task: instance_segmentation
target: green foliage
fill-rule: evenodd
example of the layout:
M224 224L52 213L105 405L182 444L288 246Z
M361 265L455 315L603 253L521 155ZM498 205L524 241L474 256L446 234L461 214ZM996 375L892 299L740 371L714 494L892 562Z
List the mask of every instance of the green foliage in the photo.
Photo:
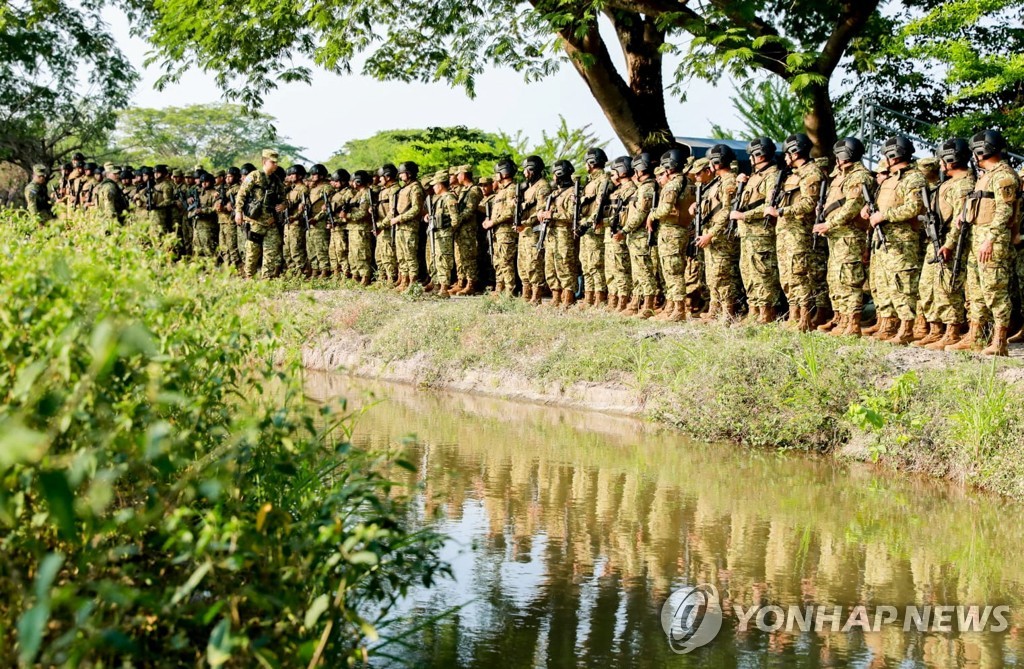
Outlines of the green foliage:
M905 427L896 438L897 444L904 445L909 442L914 434L919 434L925 423L923 419L912 415L910 411L911 402L921 385L917 372L909 371L896 378L890 388L880 393L861 393L860 402L851 404L845 418L861 431L878 433L888 426L898 429ZM874 462L889 451L881 440L876 440L868 448Z
M588 149L592 147L607 148L608 142L602 141L592 129L591 123L579 128L570 128L565 118L559 114L559 127L552 135L543 130L540 142L531 146L531 142L519 132L514 137L502 132L499 149L503 155L510 155L519 163L529 155L539 155L549 167L557 160L562 159L569 160L580 174L585 168L585 156Z
M756 82L750 79L739 86L736 95L730 97L735 111L743 126L737 131L727 130L716 124L712 125L712 136L716 138L751 140L758 137L768 137L780 141L791 133L802 131L804 119L810 109L806 101L793 94L790 87L777 78L771 78ZM853 132L854 128L852 123L843 121L847 115L841 107L837 112L840 123L837 134L844 136Z
M202 164L208 168L221 169L247 162L259 163L260 151L265 148L276 148L285 162L296 160L303 149L287 143L287 139L278 135L273 117L259 111L248 111L238 105L212 103L159 109L133 108L122 111L118 116L118 124L113 136L114 152L124 161L136 164L145 163L185 164L189 169L195 164Z
M293 328L266 306L276 286L241 282L231 271L207 265L174 263L167 248L152 245L142 230L121 229L97 236L87 220L40 229L26 218L4 213L0 222L0 406L0 603L0 645L26 665L123 666L154 662L170 665L298 666L322 657L331 666L358 659L397 599L411 586L430 583L448 568L438 561L440 536L407 528L403 490L381 475L393 461L393 454L359 450L351 446L345 404L313 408L305 399L294 366L273 364L280 343L294 340Z
M1004 432L1009 420L1008 410L1010 399L1006 386L996 375L996 367L994 362L986 369L980 371L963 389L958 395L958 409L952 416L953 433L960 445L976 460L988 455L990 450Z

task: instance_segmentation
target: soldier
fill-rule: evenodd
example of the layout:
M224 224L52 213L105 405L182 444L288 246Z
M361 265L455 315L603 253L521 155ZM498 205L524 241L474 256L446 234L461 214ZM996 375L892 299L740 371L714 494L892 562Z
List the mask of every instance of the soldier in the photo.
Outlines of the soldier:
M287 210L287 205L284 201L284 184L277 176L279 154L276 150L266 149L262 152L262 169L250 172L244 179L235 202L236 225L248 224L245 262L246 278L253 278L262 262L262 278L276 278L281 272L283 247L279 219Z
M240 174L239 168L232 166L227 171L218 173L217 180L218 200L215 207L218 216L219 232L219 245L224 261L236 268L240 268L240 258L238 242L238 232L234 220L234 210L233 206L239 186Z
M517 262L520 279L523 285L522 299L538 304L540 303L540 287L544 281L544 259L541 251L537 247L538 232L534 229L538 223L536 214L543 209L552 188L543 176L545 167L542 159L538 156L530 156L523 162L523 171L525 182L521 198L520 219Z
M306 237L307 219L309 212L309 190L303 181L307 174L305 168L298 163L287 168L285 175L285 184L287 188L285 200L288 206L283 236L285 266L287 271L294 274L300 274L306 277L310 277L309 264L306 251Z
M479 279L478 256L479 211L484 196L482 190L474 183L471 165L465 165L455 168L455 177L458 187L457 198L458 214L454 232L455 257L457 281L455 295L469 295L474 293Z
M448 170L436 172L430 183L433 190L427 236L428 252L433 271L430 281L438 286L437 296L446 300L449 296L449 284L455 265L453 235L453 224L458 220L458 208L455 196L449 192L450 176Z
M421 184L417 181L418 167L415 162L409 161L400 164L398 168L398 177L402 185L397 192L396 205L389 225L396 227L395 244L400 282L407 290L418 280L420 271L418 255L419 235L419 226L425 215L425 193Z
M941 264L932 260L923 264L920 278L918 308L928 324L928 333L912 345L933 350L942 350L960 341L960 325L965 321L964 272L959 272L954 284L949 262L953 256L961 226L955 223L969 194L974 190L975 181L968 167L971 157L970 147L965 140L957 138L943 144L939 152L939 160L947 178L939 187L932 203L940 223L940 253ZM966 266L967 257L966 249L961 249L961 257L957 260L960 267Z
M396 166L386 163L377 173L381 183L380 190L376 197L376 219L378 223L376 245L376 262L380 278L389 285L393 285L399 289L406 287L402 280L403 275L399 274L395 244L395 229L390 223L391 219L395 216L394 207L399 186L396 182L398 175Z
M176 230L173 226L173 218L172 213L179 206L175 197L173 184L168 180L168 167L162 163L154 166L153 177L152 198L147 193L147 210L152 234L157 238L175 234ZM151 198L152 204L148 203Z
M311 270L313 276L326 279L330 277L331 271L329 256L329 237L331 233L327 228L327 211L333 190L328 181L328 170L323 164L315 164L309 171L309 188L307 196L308 208L312 213L309 223L306 239L306 247Z
M218 221L218 206L220 202L220 195L214 187L215 177L208 173L203 173L199 178L198 205L191 214L195 232L194 253L198 256L212 258L216 258L218 243L220 236Z
M711 302L709 310L701 320L710 321L722 316L730 321L734 320L739 297L739 239L726 233L730 212L737 187L736 178L730 167L735 158L734 152L726 145L720 144L712 147L708 154L709 166L713 173L713 179L705 186L701 204L701 213L704 223L704 234L695 240L697 247L704 250L704 257Z
M737 229L740 239L740 272L752 318L759 324L770 324L776 320L775 306L781 289L778 268L777 243L774 217L765 217L765 210L779 185L780 173L776 163L776 144L766 136L749 141L747 151L751 158L752 176L739 175L737 179L742 186L742 193L738 206L730 215L731 219L737 221Z
M1012 309L1009 293L1009 279L1012 268L1012 230L1020 182L1019 178L1002 156L1007 144L999 131L987 130L972 137L970 144L978 165L984 172L967 198L966 216L958 217L957 225L970 225L970 252L967 270L966 295L970 312L970 328L968 333L959 343L948 346L946 350L969 350L981 344L983 324L991 318L995 322L991 345L982 351L985 355L1008 356L1008 333Z
M611 179L615 187L611 197L610 213L605 238L605 269L609 293L608 306L609 311L626 311L631 301L632 287L632 275L629 248L621 232L627 210L636 192L637 188L633 180L634 173L631 158L627 155L613 161Z
M240 268L244 276L245 266L245 255L248 239L248 231L246 226L236 224L237 236L237 245L241 261ZM239 180L236 188L234 188L232 196L232 215L237 221L237 211L235 208L237 201L237 195L246 176L252 172L256 171L256 167L251 163L244 163L239 170Z
M329 263L333 274L340 280L352 277L348 236L348 225L346 221L346 216L350 209L352 190L350 173L344 169L337 169L331 177L332 194L330 198L330 204L335 222L330 231L328 251Z
M665 152L661 157L660 165L665 171L665 182L660 193L658 206L650 213L650 220L658 227L657 250L660 260L660 267L664 278L666 306L663 312L655 319L676 322L685 320L688 316L685 303L687 252L693 233L693 215L689 212L695 201L695 189L688 183L685 173L691 161L690 148L684 145Z
M603 306L606 302L608 289L606 280L605 259L605 243L606 229L604 217L608 211L611 194L615 187L605 169L608 159L604 150L597 147L589 148L585 157L588 175L581 202L579 228L584 231L579 240L579 255L584 285L584 306Z
M97 174L100 170L99 166L93 162L86 162L78 186L78 192L76 200L76 207L83 211L89 211L94 209L93 191L97 183L96 178Z
M496 164L498 184L491 203L490 215L483 223L483 228L491 232L493 239L493 262L496 276L495 289L496 294L504 293L510 296L515 288L518 235L513 225L518 200L519 186L514 179L517 170L515 164L510 159L504 159Z
M626 210L625 221L622 229L614 239L619 242L625 240L629 249L631 276L634 289L633 297L623 314L648 319L654 315L655 299L658 289L652 257L652 249L649 243L648 217L653 208L657 195L657 187L653 177L654 164L650 155L642 152L632 162L637 190L631 199Z
M369 173L363 170L358 170L351 176L351 190L348 196L348 209L344 216L346 230L348 235L349 267L353 278L365 286L370 286L372 275L371 257L372 247L372 225L371 212L374 206L371 189L372 179Z
M191 195L185 183L183 170L175 168L171 174L171 182L174 206L169 209L171 224L178 240L178 254L184 256L191 255L193 230L191 220L185 215Z
M45 165L38 164L33 166L33 177L29 184L25 186L24 195L28 212L35 217L40 225L47 223L54 218L49 196L47 192L47 184L50 175L49 170Z
M552 293L552 306L569 308L575 301L575 292L577 288L577 276L575 242L572 228L576 207L575 181L571 178L575 170L570 162L565 160L557 160L553 166L552 173L555 182L551 194L547 197L545 209L537 212L536 217L540 224L546 227L543 252L544 256L546 282Z
M77 151L73 156L71 164L72 168L67 177L64 192L64 208L66 215L74 211L83 208L83 204L81 198L81 192L85 185L84 176L85 167L86 163L84 155Z
M928 186L924 176L910 164L914 151L913 144L906 137L893 137L887 140L883 148L888 174L879 187L875 213L869 214L866 207L861 214L867 218L874 232L873 239L886 241L873 252L873 262L881 262L881 272L876 275L882 283L879 287L889 303L880 305L879 317L885 319L873 338L899 345L905 345L913 342L913 330L916 313L920 272L921 250L919 234L920 218L925 212L921 191Z
M127 210L127 202L121 189L119 181L119 170L111 163L106 163L101 170L96 170L96 174L102 175L102 179L93 190L93 199L97 216L105 223L123 223L122 217Z
M812 233L820 186L825 177L820 167L809 158L812 144L808 137L801 132L789 136L784 145L784 156L790 171L783 184L782 202L780 207L765 206L765 216L776 218L777 249L781 286L789 303L789 326L803 332L812 330L811 308L815 305L815 288L812 272Z

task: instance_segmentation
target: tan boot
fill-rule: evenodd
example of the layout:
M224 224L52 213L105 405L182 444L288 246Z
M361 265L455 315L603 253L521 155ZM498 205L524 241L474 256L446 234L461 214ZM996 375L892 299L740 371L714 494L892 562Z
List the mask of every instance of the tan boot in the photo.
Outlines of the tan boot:
M652 320L662 321L666 321L670 319L674 311L675 307L674 302L666 302L665 306L660 313L656 313Z
M840 314L834 314L831 320L823 324L816 326L817 331L822 332L831 332L839 327L839 322L843 316Z
M562 291L558 289L551 289L552 296L550 306L557 308L560 306L562 297L561 295Z
M674 301L672 304L672 309L669 317L665 320L668 322L682 322L687 320L688 315L684 301Z
M467 279L465 286L459 293L459 295L467 296L472 295L476 292L476 288L475 283L472 279Z
M432 277L423 288L424 292L429 293L434 291L436 287L434 283Z
M1008 338L1009 330L1008 326L1001 326L997 325L994 329L992 340L990 345L982 351L983 355L989 356L1008 357Z
M926 347L942 339L944 334L944 326L940 323L933 322L928 324L928 331L925 336L913 342L912 346L921 348Z
M846 328L848 316L844 314L837 313L833 319L834 327L826 333L830 336L838 337L841 336Z
M799 310L799 318L796 330L802 332L810 332L813 328L813 323L811 315L811 309L808 307L801 307Z
M706 323L716 321L720 313L720 308L718 302L713 302L707 312L701 314L700 319L701 321Z
M369 275L364 275L361 281L361 285L366 286L370 286L371 284L371 279Z
M651 319L655 314L654 310L655 308L655 296L647 296L643 298L643 303L642 308L638 310L636 317L642 319Z
M976 321L970 321L968 333L957 342L948 346L943 350L950 351L968 351L973 349L978 343L981 333L981 323Z
M619 297L617 294L613 294L609 293L607 297L606 307L608 311L618 311Z
M449 299L450 295L447 285L443 284L440 284L437 294L438 297L444 299Z
M563 307L567 310L571 308L577 302L575 296L574 292L570 289L563 289L562 294L562 303Z
M770 305L760 308L757 320L757 324L765 325L769 325L774 323L777 317L776 310L773 305Z
M882 324L882 319L876 316L875 323L870 326L862 328L862 334L865 336L872 336L877 333L880 328Z
M730 305L725 305L723 309L724 320L727 326L734 325L739 322L739 316L735 303Z
M787 329L794 330L798 329L800 316L800 307L792 304L789 307L788 317L784 327Z
M534 290L530 284L525 284L524 282L522 289L522 299L527 302L531 302Z
M627 295L620 295L618 301L619 302L618 311L619 313L623 313L628 311L636 298L632 298Z
M608 297L606 291L598 291L595 293L593 305L596 308L600 308L604 307L607 301Z
M913 342L913 332L916 321L910 320L901 320L899 328L894 336L885 340L892 345L905 346Z
M640 302L640 297L634 296L627 304L626 308L620 312L625 316L635 316L638 314Z
M925 318L924 314L918 314L913 324L913 329L912 336L914 341L924 339L930 332L929 325Z
M1020 330L1015 334L1011 336L1007 339L1007 343L1010 344L1024 343L1024 326L1022 326Z
M541 292L538 287L534 286L533 288L531 297L529 303L533 305L541 305Z
M814 310L814 316L812 322L812 329L816 328L820 330L821 326L834 322L835 316L831 307L827 306L823 307L819 307Z
M945 332L942 339L925 347L929 350L944 351L947 347L955 345L961 341L960 327L959 324L948 324L945 328Z
M880 322L878 330L872 335L872 338L879 341L884 341L895 335L898 329L899 321L898 319L886 317L880 317Z
M502 281L497 281L493 291L495 295L499 295L505 291L505 285Z
M850 315L842 332L842 336L861 337L861 312L855 312Z
M586 309L592 306L594 298L593 291L584 290L584 295L582 301L577 304L580 309Z

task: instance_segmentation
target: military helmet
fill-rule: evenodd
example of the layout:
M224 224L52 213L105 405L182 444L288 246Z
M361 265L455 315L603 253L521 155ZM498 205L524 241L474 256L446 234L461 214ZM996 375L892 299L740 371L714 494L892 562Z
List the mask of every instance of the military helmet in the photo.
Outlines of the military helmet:
M133 170L129 168L123 168L120 172L119 176L123 180L130 180L134 178L135 174Z
M654 165L653 159L649 153L644 152L639 154L631 160L631 165L635 173L636 172L649 174L652 172Z
M331 180L339 182L343 184L347 184L351 179L351 175L346 169L340 168L331 175Z
M369 186L372 182L372 178L368 172L364 170L357 170L352 175L351 179L356 186ZM343 172L345 170L339 170L339 172Z
M240 175L244 177L256 170L256 167L251 163L246 163L240 167Z
M961 138L955 138L945 142L940 148L938 155L941 160L950 165L958 167L966 167L972 156L971 148L967 141Z
M215 178L213 174L204 171L202 174L197 177L200 182L213 184L215 182Z
M295 164L289 167L288 167L285 173L289 176L295 175L301 178L306 177L306 171L304 167L300 164Z
M809 158L813 144L807 135L803 133L795 133L786 138L784 145L784 153L789 154L795 154L799 157L804 158Z
M608 158L606 153L601 147L593 147L588 149L585 157L585 161L589 168L594 168L594 167L603 169L608 164Z
M236 177L241 177L241 172L239 168L235 166L231 166L226 171L227 175L232 175Z
M773 162L777 150L775 143L769 137L759 137L752 140L748 143L747 150L748 154L753 158L763 158Z
M913 143L907 138L903 136L893 136L886 140L881 153L892 163L909 162L913 155L915 150Z
M673 148L665 152L661 157L659 165L673 172L680 172L692 154L688 146L682 145Z
M382 166L378 172L379 176L388 178L393 180L397 178L399 172L395 165L390 163L387 163Z
M735 152L728 146L724 144L717 144L710 149L707 156L712 167L722 167L729 168L732 162L736 160Z
M74 169L74 165L72 163L68 162L63 164L61 169L64 171L70 171Z
M536 155L531 155L525 159L522 165L522 170L532 169L535 175L543 174L545 166L542 158Z
M418 176L419 167L414 161L405 161L398 166L397 173L400 174L405 173L409 175L410 179L416 179Z
M139 174L143 176L152 176L153 172L152 168L148 166L142 166L139 170Z
M517 168L514 162L510 159L506 158L501 160L496 164L495 171L501 178L513 178L517 172Z
M613 171L621 178L630 178L634 175L634 171L632 167L632 159L628 156L621 156L613 161L612 166Z
M562 181L570 179L576 170L569 160L559 160L554 163L552 170L552 176L557 180Z
M72 157L72 163L85 163L85 158L84 154L80 152L75 152Z
M94 162L86 162L83 168L87 171L97 171L100 167Z
M1002 134L998 130L990 129L979 133L973 136L970 143L970 147L973 154L982 158L988 158L988 157L1001 154L1006 148L1006 142Z
M309 172L310 176L317 176L323 178L328 177L328 171L326 167L322 164L316 164L311 167Z
M192 176L196 179L202 179L203 175L207 174L206 170L200 167L195 169Z
M846 162L856 162L861 160L865 153L865 148L862 142L858 138L852 137L846 137L836 142L833 148L833 153L837 159Z

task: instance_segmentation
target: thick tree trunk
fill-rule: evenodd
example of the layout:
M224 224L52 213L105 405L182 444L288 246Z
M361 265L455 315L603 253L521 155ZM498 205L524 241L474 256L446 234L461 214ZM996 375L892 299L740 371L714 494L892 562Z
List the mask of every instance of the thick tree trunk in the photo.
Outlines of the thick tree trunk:
M827 86L817 86L812 90L811 101L811 108L804 118L805 132L814 144L813 155L817 157L821 156L832 157L832 149L838 138L834 108Z

